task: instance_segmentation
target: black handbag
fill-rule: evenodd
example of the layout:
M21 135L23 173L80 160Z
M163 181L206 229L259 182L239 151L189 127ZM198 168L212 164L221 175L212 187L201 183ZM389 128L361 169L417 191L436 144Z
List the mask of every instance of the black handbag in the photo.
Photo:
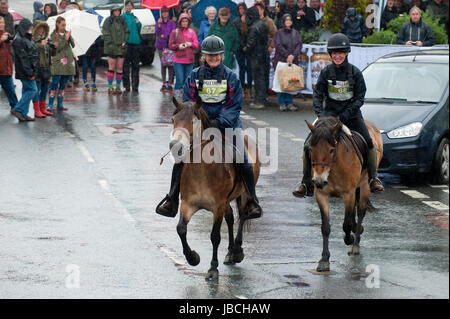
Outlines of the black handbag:
M51 76L51 72L50 67L39 67L38 78L42 80L46 81L50 80Z

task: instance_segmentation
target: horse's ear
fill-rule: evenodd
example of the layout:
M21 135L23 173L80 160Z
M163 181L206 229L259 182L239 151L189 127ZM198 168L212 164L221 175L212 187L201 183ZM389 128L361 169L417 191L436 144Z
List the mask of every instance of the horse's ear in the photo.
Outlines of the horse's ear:
M335 124L331 129L332 134L335 135L340 127L341 127L341 123L339 122Z
M312 133L314 133L315 128L314 125L309 122L310 121L305 120L306 123Z
M179 109L180 111L181 106L177 99L176 99L174 96L172 100L173 102L173 103L178 111Z
M195 106L198 111L202 106L203 103L201 98L199 95L196 100L196 102Z

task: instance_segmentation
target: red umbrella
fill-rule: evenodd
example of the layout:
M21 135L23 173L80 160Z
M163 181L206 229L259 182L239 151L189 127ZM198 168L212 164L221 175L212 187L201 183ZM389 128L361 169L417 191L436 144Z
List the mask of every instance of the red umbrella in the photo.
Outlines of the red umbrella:
M24 19L24 17L18 13L12 10L11 10L8 12L12 15L13 19L14 22L19 21L23 19Z
M166 6L169 8L175 7L179 5L180 1L181 0L141 0L141 4L140 5L149 9L161 9L162 6Z

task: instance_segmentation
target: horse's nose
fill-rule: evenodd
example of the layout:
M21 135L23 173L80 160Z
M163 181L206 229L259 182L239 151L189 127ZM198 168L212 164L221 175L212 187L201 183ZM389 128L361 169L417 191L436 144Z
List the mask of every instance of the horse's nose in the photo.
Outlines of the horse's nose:
M313 182L317 188L322 189L328 184L328 182L323 180L313 180Z

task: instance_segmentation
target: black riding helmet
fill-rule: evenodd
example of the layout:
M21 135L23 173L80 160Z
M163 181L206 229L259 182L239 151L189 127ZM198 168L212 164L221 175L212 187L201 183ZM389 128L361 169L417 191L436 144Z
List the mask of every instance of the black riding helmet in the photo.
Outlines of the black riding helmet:
M351 50L350 42L347 36L341 33L336 33L329 38L327 45L327 50L330 55L331 53L332 52L350 52Z
M206 37L203 41L201 47L201 53L206 54L212 55L221 54L225 52L225 45L223 41L220 37L213 35Z

